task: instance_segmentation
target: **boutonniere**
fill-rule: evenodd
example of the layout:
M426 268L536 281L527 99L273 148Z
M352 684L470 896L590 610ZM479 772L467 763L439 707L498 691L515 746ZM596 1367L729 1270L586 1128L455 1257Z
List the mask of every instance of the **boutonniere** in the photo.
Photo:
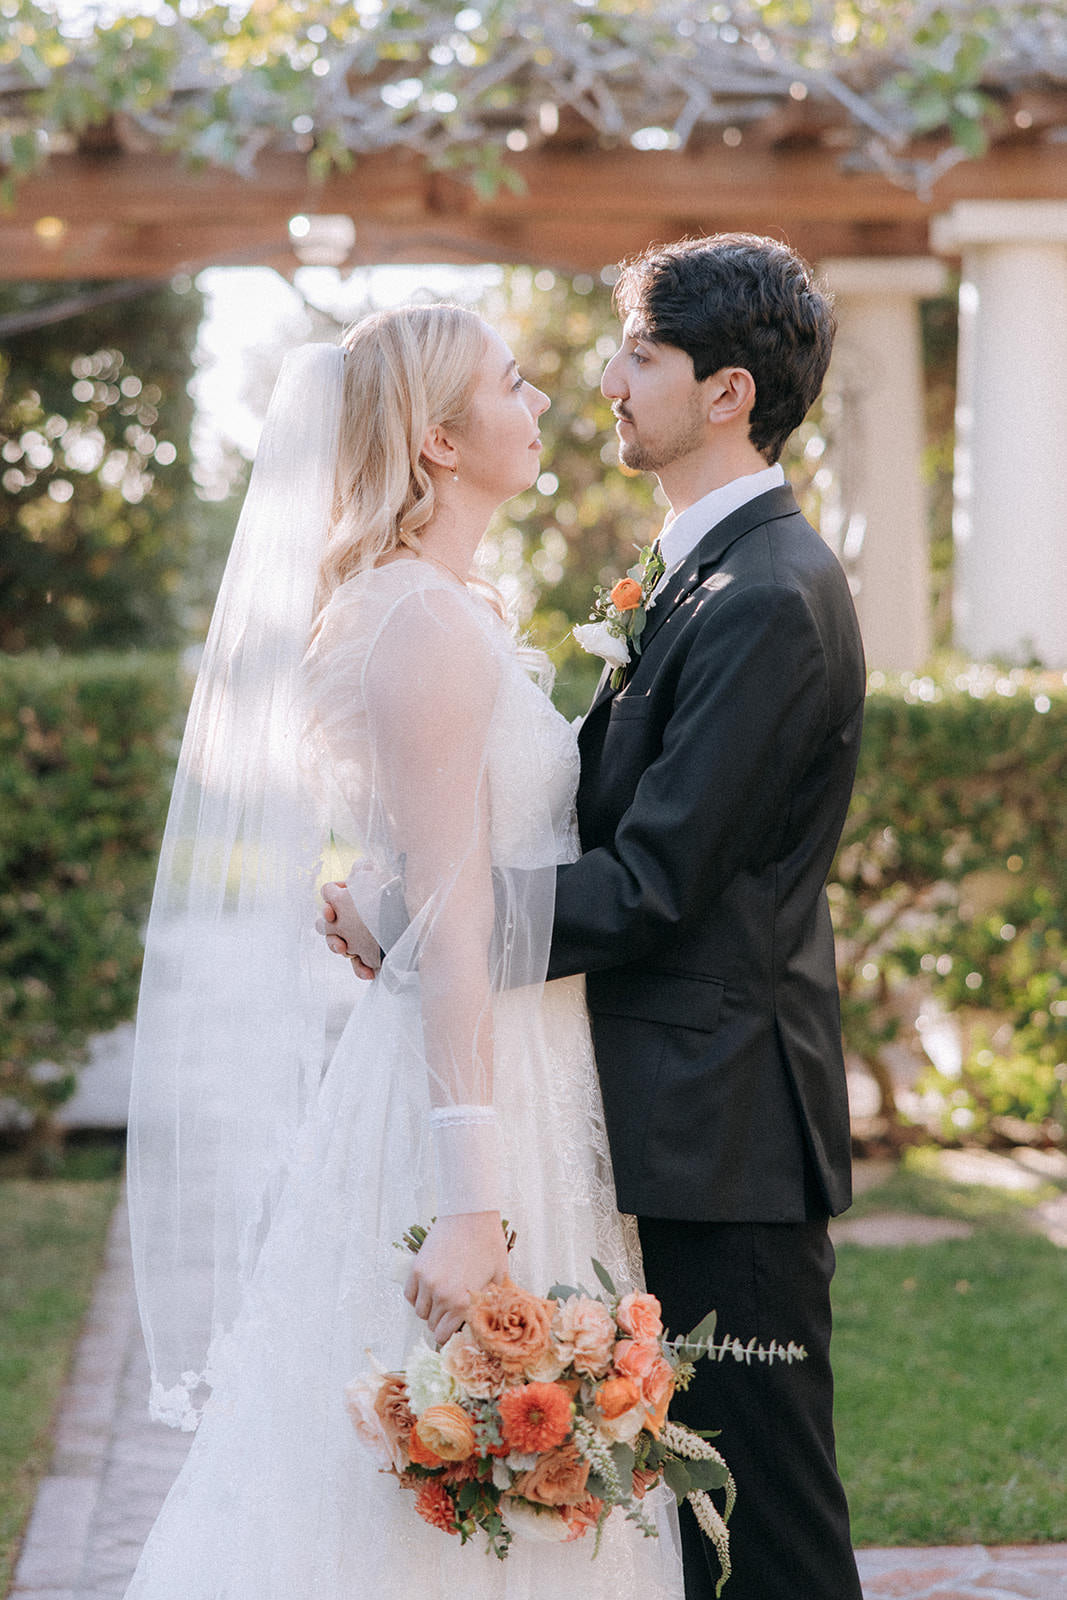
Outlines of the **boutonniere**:
M609 589L598 585L595 591L595 600L588 623L574 627L573 634L580 646L588 652L601 657L612 669L611 686L616 689L621 685L631 650L638 656L641 652L640 638L646 623L649 598L665 570L665 563L657 548L647 546L640 550L638 562Z

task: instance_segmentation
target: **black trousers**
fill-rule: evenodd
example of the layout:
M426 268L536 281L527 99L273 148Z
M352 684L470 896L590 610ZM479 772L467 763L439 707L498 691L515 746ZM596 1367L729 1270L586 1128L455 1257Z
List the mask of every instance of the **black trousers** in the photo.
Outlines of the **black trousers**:
M726 1459L737 1483L737 1502L729 1523L733 1573L722 1600L862 1600L851 1544L847 1503L837 1470L833 1426L833 1385L829 1359L831 1324L829 1289L835 1258L824 1220L790 1224L694 1222L638 1218L647 1286L662 1302L665 1324L672 1335L690 1331L710 1308L718 1312L716 1338L804 1344L808 1359L793 1365L700 1361L691 1388L672 1402L672 1416L691 1427L722 1430L714 1442ZM681 1511L686 1600L713 1600L720 1569L714 1551L701 1533L687 1504Z

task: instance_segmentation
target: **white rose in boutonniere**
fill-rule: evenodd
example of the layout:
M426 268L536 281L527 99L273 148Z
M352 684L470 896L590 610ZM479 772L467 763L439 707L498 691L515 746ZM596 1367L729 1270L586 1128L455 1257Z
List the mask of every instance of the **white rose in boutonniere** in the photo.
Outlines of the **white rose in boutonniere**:
M612 671L611 683L613 688L619 688L632 651L636 656L641 652L640 638L646 622L648 601L666 567L658 550L646 546L640 553L639 561L610 590L598 585L589 623L574 627L573 635L583 649L603 658Z
M625 667L629 660L629 647L627 641L613 632L606 621L600 621L577 626L573 630L573 635L581 647L589 653L600 656L612 669Z

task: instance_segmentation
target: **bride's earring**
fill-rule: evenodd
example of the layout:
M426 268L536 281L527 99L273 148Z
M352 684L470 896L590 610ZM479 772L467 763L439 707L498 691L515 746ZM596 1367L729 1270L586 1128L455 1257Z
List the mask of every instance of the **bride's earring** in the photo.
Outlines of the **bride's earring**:
M454 484L458 482L458 470L453 469L451 473L451 477Z

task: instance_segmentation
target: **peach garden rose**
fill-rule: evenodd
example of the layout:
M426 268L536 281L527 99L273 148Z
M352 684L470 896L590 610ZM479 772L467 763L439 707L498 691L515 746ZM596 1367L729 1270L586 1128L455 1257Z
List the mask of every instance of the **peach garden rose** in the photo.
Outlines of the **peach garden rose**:
M559 1506L580 1502L585 1496L591 1464L582 1457L575 1444L568 1444L542 1454L534 1466L518 1478L513 1487L513 1492L526 1499L548 1506Z
M545 1354L549 1347L549 1331L554 1310L554 1303L519 1288L509 1281L491 1284L472 1300L467 1316L467 1325L477 1343L486 1354L497 1359L507 1376L521 1376Z

